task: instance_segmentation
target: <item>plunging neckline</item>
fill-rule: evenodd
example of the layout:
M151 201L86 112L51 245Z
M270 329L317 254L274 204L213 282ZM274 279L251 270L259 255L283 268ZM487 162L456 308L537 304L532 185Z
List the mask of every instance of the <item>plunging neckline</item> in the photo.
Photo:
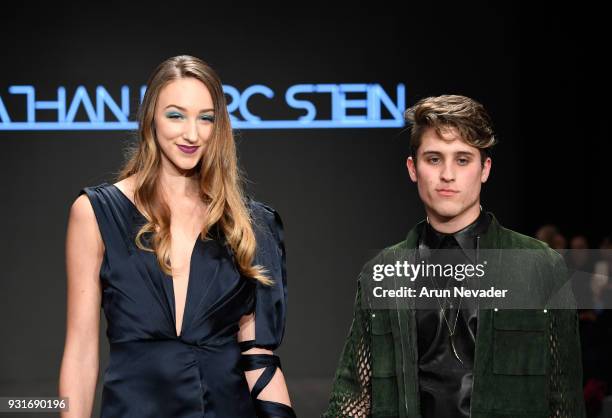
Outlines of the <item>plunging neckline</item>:
M200 237L200 233L198 233L194 245L193 243L189 264L189 270L187 280L187 286L181 324L180 332L177 332L176 327L177 322L176 315L176 297L174 277L166 274L165 272L161 271L164 276L169 277L172 282L171 288L172 294L171 302L172 300L173 322L173 330L176 338L181 338L183 334L185 325L185 320L187 311L192 280L191 279L193 267L193 262L194 256L198 243L202 241ZM118 187L114 184L106 183L115 188L120 195L127 201L138 216L145 220L147 220L143 213L139 210L134 202Z

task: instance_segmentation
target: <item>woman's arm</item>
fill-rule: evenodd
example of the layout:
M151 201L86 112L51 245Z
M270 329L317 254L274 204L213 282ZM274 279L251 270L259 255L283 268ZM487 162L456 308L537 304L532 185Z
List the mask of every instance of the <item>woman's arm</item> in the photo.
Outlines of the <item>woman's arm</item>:
M257 398L263 400L278 402L291 406L289 395L284 376L280 368L277 368L271 381L263 390ZM242 317L240 324L240 330L238 336L238 342L250 341L255 339L255 319L253 314ZM252 390L256 382L262 374L264 369L263 368L244 372L249 386L249 390ZM264 354L273 355L272 351L255 347L242 353L243 355L256 354Z
M68 223L66 243L67 301L67 317L65 346L61 366L59 384L59 396L68 397L69 411L61 413L62 418L91 417L99 368L99 331L101 292L99 273L104 253L104 246L91 204L87 196L83 194L76 199L71 208Z
M291 406L287 386L281 368L281 361L271 350L278 348L284 336L287 304L287 285L286 262L283 227L280 215L273 208L249 199L248 204L256 237L257 249L253 263L264 268L273 282L270 286L256 283L254 312L241 318L239 331L237 337L242 355L241 361L251 393L251 397L257 418L296 418L295 412Z
M257 397L260 400L280 403L291 406L288 390L283 374L280 368L276 368L273 377ZM240 329L238 335L238 341L242 342L255 340L255 316L252 314L243 317L240 322ZM264 368L245 371L246 378L250 389L252 391L257 381L264 372ZM243 356L262 354L273 355L272 351L255 347L243 352Z

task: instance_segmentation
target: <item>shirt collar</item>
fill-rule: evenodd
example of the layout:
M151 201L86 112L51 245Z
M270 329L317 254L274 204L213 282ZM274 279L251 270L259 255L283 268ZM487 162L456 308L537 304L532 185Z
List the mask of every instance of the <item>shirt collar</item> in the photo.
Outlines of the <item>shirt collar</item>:
M434 229L429 222L426 222L423 229L422 244L431 249L435 249L439 248L444 244L450 244L444 240L454 240L462 250L474 250L476 247L476 237L485 234L491 221L491 219L485 211L481 210L477 219L473 222L455 233L449 234L442 233ZM449 243L452 245L456 243Z

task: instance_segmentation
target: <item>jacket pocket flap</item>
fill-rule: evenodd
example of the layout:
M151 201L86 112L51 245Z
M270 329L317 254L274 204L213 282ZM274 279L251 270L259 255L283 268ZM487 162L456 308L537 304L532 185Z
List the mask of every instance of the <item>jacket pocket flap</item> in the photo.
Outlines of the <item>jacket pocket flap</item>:
M493 324L495 329L502 330L531 331L542 331L546 329L547 319L547 314L542 310L502 310L494 312Z

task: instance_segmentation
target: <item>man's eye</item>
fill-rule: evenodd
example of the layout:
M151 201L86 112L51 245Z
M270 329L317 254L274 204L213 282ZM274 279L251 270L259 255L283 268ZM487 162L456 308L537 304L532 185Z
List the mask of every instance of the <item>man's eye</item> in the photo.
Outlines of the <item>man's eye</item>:
M428 161L433 164L437 164L439 162L439 158L437 157L430 157Z
M461 159L458 159L459 164L461 165L465 165L469 163L469 159L463 158L459 158Z

